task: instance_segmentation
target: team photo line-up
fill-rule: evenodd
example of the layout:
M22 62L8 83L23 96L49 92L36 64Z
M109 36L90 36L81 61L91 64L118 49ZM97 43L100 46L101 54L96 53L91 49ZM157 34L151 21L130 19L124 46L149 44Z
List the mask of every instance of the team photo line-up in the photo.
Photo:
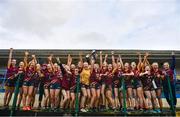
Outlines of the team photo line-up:
M4 107L8 108L18 80L18 88L19 90L17 100L17 109L23 108L21 110L27 111L33 109L36 100L38 104L37 107L41 109L50 109L53 111L65 111L68 109L74 112L75 108L75 103L78 99L78 107L80 112L95 112L109 110L115 111L123 109L123 104L126 103L127 107L127 110L132 111L139 110L146 111L161 112L163 108L162 93L163 93L171 109L176 108L177 99L176 99L174 74L175 64L175 54L173 51L169 56L173 58L171 64L164 61L162 69L157 62L150 63L148 60L150 54L146 52L142 58L141 53L137 53L138 62L131 61L131 63L125 62L124 64L121 55L116 55L113 50L110 55L107 54L102 51L97 52L94 50L83 58L83 53L79 52L79 60L77 63L73 63L73 57L69 54L67 57L67 63L61 63L61 56L58 57L51 55L47 57L47 63L41 64L38 63L35 55L31 55L30 61L29 58L30 54L26 51L24 53L24 58L20 61L18 66L16 66L16 59L12 58L13 49L11 47L9 54L5 84ZM123 82L127 93L123 94ZM125 97L126 101L123 100L123 95L127 95ZM111 56L111 60L108 60L108 55ZM38 91L39 95L38 100L36 95ZM78 86L76 82L80 82Z

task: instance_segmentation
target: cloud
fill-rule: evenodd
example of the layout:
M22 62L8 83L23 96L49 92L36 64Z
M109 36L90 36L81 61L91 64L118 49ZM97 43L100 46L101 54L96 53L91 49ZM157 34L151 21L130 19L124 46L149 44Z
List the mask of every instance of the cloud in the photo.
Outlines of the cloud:
M54 2L48 1L44 2L39 0L39 1L32 0L31 2L30 0L26 1L14 0L13 2L12 0L7 3L8 5L7 9L3 10L5 11L3 18L3 26L9 29L14 31L15 30L21 31L27 33L41 35L51 32L52 28L60 26L67 22L68 18L71 16L72 6L71 2L68 2L68 6L67 3L64 1L59 2L57 1L52 1Z
M180 50L178 43L180 42L180 13L179 15L180 7L180 2L177 0L149 0L145 1L141 0L89 0L85 1L79 0L26 0L28 1L20 0L11 0L5 1L6 0L0 2L0 40L1 48L8 48L12 47L16 48L53 49L106 49L165 49L163 50L172 49Z

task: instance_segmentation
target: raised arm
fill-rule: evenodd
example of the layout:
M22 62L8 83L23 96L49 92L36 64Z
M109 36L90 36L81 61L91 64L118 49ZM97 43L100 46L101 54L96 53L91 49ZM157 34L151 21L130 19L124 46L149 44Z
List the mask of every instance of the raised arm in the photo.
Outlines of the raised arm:
M62 64L59 57L56 57L57 62L60 67L62 74L65 74L66 73L65 69Z
M70 67L72 63L72 58L70 54L68 56L68 61L67 65Z
M103 63L107 63L107 61L108 53L107 55L106 53L105 58Z
M119 60L121 64L122 68L123 70L124 68L124 63L123 63L121 55L119 53Z
M116 68L116 64L114 55L114 51L111 51L112 58L112 62L113 68Z
M147 58L149 55L148 51L147 53L146 51L143 62L144 66L150 65L150 64Z
M64 67L61 62L59 58L60 57L56 57L56 59L58 63L58 64L60 67L61 71L63 75L67 73L69 74L73 74L70 72L70 69L66 67L70 67L68 66L66 66Z
M100 51L100 68L102 68L103 60L102 55L102 51Z
M35 64L37 64L37 60L35 55L32 55L32 62L33 60Z
M36 56L34 55L32 55L32 59L28 64L27 66L29 66L33 61L35 65L34 68L36 68L37 60L36 61Z
M12 57L13 48L10 48L9 56L8 61L8 66L7 64L8 69L9 69L11 65Z
M48 58L48 62L51 66L54 73L54 67L52 66L54 66L52 61L53 55L50 55Z
M138 71L141 71L142 63L142 58L140 52L137 53L139 57L139 61L137 67Z
M72 64L72 60L73 60L72 56L70 56L69 66L70 65Z
M146 52L144 56L143 62L143 66L144 68L147 64L148 66L147 57L150 55Z
M144 55L143 64L144 67L145 65L146 59L146 55Z
M175 58L175 53L173 51L171 55L172 55L171 65L171 69L174 70L175 68L176 61Z
M94 68L95 60L93 59L91 59L91 74L93 72Z
M146 55L147 57L146 58L146 62L145 60L147 66L148 64L150 67L150 64L147 58L149 55L150 55L147 51Z
M25 67L25 71L28 66L28 55L29 55L28 51L25 51L24 61Z
M81 66L83 66L83 63L82 52L79 53L79 58Z
M68 54L68 59L67 64L70 68L72 62L72 58L70 54Z

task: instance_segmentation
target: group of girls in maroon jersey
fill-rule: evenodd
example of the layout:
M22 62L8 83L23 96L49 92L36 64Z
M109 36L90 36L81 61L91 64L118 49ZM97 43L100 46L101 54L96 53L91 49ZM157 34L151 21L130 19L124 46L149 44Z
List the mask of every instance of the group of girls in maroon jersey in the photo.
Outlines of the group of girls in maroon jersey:
M163 69L160 69L158 63L154 61L151 65L148 60L149 53L145 53L143 60L140 53L137 53L138 62L132 61L131 63L127 62L123 63L121 55L115 55L114 51L111 52L111 59L106 53L103 59L103 52L101 51L96 56L89 57L88 62L87 60L83 61L82 53L79 54L79 60L76 65L73 61L73 57L70 55L68 55L66 64L61 63L60 57L54 57L51 55L47 58L48 62L42 65L37 62L35 55L32 55L30 61L28 61L29 53L26 51L24 54L24 60L20 62L18 67L16 67L16 60L12 58L12 54L13 50L11 47L9 56L5 86L4 105L6 107L8 107L17 82L18 77L20 79L19 86L19 92L17 104L18 108L22 105L22 110L30 110L35 106L36 96L40 83L43 83L44 92L43 103L43 109L46 109L50 107L52 111L60 110L63 111L70 109L72 112L75 108L75 103L77 99L79 101L79 105L80 111L84 112L91 111L103 111L106 109L110 109L114 111L122 109L124 104L123 90L126 90L126 94L125 98L127 105L128 110L152 110L157 112L161 111L163 107L162 98L161 99L163 84L167 78L167 74L170 78L170 82L173 82L173 72L168 62L163 63ZM78 77L80 82L78 86ZM123 88L123 82L126 85ZM177 105L175 101L173 106ZM99 56L99 59L96 58Z

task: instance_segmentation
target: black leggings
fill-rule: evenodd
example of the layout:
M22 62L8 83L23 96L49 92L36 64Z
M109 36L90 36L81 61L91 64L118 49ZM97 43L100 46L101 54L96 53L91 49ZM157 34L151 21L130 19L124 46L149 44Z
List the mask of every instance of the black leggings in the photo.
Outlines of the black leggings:
M44 94L44 83L42 82L40 82L39 89L39 102L41 102Z

